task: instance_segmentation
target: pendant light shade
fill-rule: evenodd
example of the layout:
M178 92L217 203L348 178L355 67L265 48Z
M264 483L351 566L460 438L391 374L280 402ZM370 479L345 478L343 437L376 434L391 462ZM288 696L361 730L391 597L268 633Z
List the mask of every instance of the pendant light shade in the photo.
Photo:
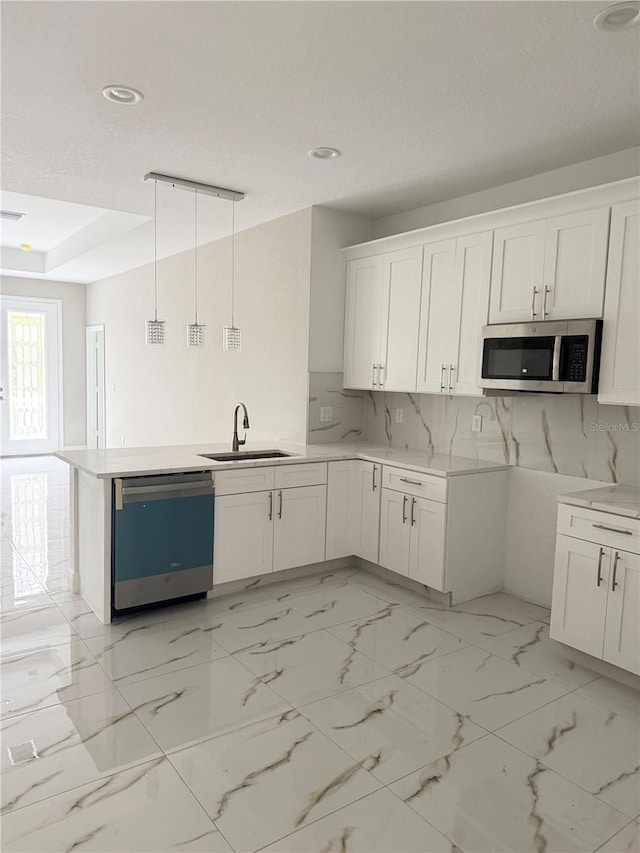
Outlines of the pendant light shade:
M242 344L242 333L240 328L235 325L235 199L232 199L232 222L231 245L231 325L225 325L223 328L223 349L226 351L240 351Z
M165 345L165 320L158 320L157 311L157 181L154 181L154 318L146 320L146 345Z
M194 301L195 305L194 322L187 325L187 347L204 348L204 339L205 325L198 323L198 190L195 188L194 193L194 287Z

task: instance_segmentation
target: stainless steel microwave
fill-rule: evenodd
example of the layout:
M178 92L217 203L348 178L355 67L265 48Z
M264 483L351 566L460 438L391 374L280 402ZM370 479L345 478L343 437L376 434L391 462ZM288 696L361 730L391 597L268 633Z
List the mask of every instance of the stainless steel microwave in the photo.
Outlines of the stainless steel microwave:
M483 327L483 347L480 386L487 389L509 391L593 394L597 392L602 320L590 320L533 322L521 324L490 325Z

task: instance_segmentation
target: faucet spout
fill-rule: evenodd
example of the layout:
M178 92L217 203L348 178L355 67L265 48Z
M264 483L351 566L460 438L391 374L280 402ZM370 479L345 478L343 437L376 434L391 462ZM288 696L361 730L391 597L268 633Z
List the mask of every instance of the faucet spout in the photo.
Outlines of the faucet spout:
M242 408L243 412L243 428L246 430L250 428L248 413L247 409L244 403L240 403L235 407L234 416L234 430L232 444L232 451L237 452L240 446L246 444L246 433L244 439L239 439L238 434L238 427L237 423L239 410Z

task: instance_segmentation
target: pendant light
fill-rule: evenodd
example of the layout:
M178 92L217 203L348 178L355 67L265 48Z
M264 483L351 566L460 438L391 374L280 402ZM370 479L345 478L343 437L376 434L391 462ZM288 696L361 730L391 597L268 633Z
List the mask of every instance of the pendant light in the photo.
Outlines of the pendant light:
M158 320L157 311L157 181L154 181L154 319L150 319L146 321L146 345L165 345L165 320Z
M187 325L187 347L204 348L204 336L205 324L198 324L198 190L194 189L194 220L195 228L194 251L194 299L195 309L194 322Z
M232 200L232 222L231 245L231 325L225 325L223 328L223 349L226 351L241 351L242 336L241 329L235 325L235 197Z

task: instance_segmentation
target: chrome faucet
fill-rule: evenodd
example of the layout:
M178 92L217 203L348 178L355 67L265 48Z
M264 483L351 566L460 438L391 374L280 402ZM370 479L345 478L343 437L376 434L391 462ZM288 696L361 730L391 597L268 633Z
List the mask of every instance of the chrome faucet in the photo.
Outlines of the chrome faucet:
M243 427L246 431L250 427L247 409L244 403L239 403L236 407L234 413L234 431L232 445L232 451L237 452L240 446L246 444L246 432L244 439L240 440L238 436L238 430L237 423L238 411L242 408L244 413L243 422Z

